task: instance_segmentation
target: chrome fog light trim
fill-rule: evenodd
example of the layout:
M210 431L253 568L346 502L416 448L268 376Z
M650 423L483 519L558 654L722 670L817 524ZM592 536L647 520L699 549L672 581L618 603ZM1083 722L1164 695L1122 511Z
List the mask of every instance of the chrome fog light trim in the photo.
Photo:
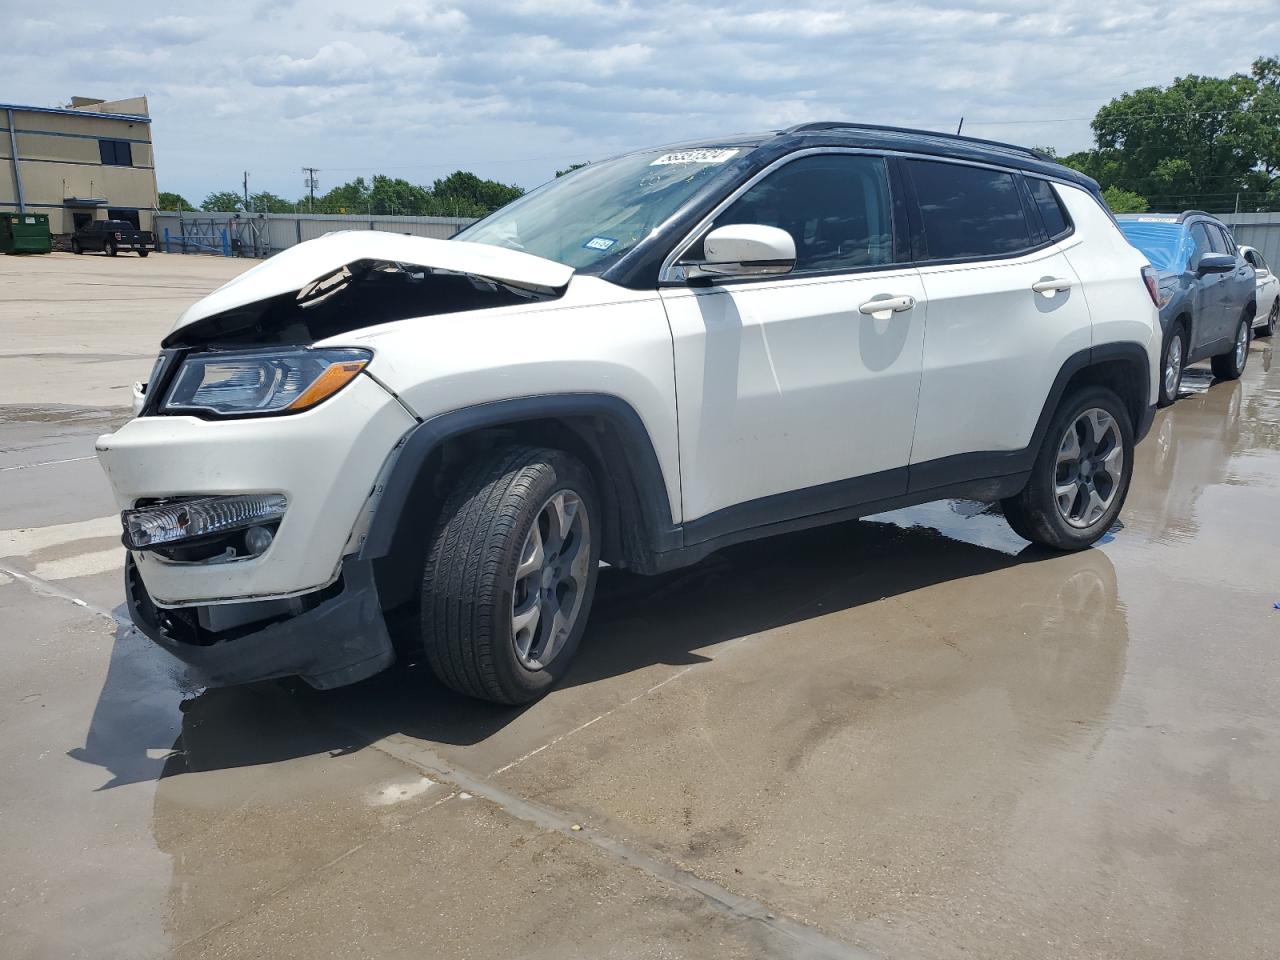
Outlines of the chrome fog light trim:
M130 550L146 550L172 543L195 540L255 526L282 518L287 510L287 498L281 494L251 494L247 495L196 497L153 504L122 512L123 543Z

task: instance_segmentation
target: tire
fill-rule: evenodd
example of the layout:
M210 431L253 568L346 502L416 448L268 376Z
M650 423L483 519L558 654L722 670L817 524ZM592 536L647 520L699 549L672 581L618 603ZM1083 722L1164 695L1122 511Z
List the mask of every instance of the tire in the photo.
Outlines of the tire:
M146 258L149 254L150 251L144 250L139 250L137 255L141 258Z
M1227 352L1210 358L1214 377L1220 380L1236 380L1243 374L1248 358L1248 353L1252 332L1252 313L1238 321L1232 348Z
M1162 407L1170 405L1177 399L1185 365L1187 338L1184 328L1180 325L1175 328L1165 344L1161 357L1161 379L1158 405ZM1172 364L1174 351L1176 351L1176 364Z
M1056 550L1071 551L1090 547L1110 529L1121 510L1130 485L1134 458L1133 427L1128 409L1112 390L1095 386L1076 390L1061 402L1050 423L1027 484L1020 493L1003 501L1004 514L1014 531L1027 540ZM1068 429L1075 435L1079 459L1063 459L1061 454L1070 452ZM1061 488L1074 488L1063 494L1065 505L1060 505L1057 490ZM1120 457L1118 465L1110 453L1118 449ZM1098 496L1098 504L1089 497L1090 491ZM1102 442L1091 449L1101 432ZM1087 470L1082 465L1086 459L1091 463Z
M84 253L82 246L78 240L73 239L71 242L71 249L74 255L80 255Z
M1272 306L1265 323L1257 331L1255 336L1260 337L1270 337L1274 335L1278 326L1280 326L1280 297L1277 297Z
M421 629L426 655L435 674L444 684L465 695L508 705L526 704L543 696L565 673L581 641L595 588L602 536L602 515L592 475L579 460L562 451L521 445L496 450L465 472L443 505L428 547L422 580ZM557 549L554 518L569 514L569 536L561 538Z
M104 245L104 253L108 256L115 257L117 254L117 249L115 243L111 241L106 241Z

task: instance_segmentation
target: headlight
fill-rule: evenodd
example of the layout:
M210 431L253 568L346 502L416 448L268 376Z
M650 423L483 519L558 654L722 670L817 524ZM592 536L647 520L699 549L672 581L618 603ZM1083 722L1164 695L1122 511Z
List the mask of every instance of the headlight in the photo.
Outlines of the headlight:
M184 412L236 416L297 412L313 407L345 386L366 366L372 356L370 351L355 349L313 349L298 348L285 350L192 354L184 361L162 403L161 410L170 413Z

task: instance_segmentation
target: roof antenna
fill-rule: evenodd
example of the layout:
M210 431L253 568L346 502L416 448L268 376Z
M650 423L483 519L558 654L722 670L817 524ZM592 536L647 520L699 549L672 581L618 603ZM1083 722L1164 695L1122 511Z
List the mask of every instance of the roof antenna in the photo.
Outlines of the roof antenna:
M959 136L963 127L964 119L963 115L960 119L956 132L956 135Z

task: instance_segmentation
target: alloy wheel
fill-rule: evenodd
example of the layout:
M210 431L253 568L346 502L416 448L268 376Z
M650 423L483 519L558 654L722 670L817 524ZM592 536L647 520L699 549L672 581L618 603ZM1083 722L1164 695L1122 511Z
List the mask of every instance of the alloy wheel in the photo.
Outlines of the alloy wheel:
M1280 326L1280 296L1274 302L1268 316L1267 327L1268 334L1274 334L1278 326Z
M581 498L571 490L559 490L551 495L541 507L523 545L517 567L512 599L512 636L517 657L526 668L539 671L549 665L571 635L581 610L588 579L591 551L589 518Z
M1092 526L1110 509L1120 488L1124 465L1123 441L1119 425L1111 414L1100 408L1091 408L1078 415L1065 432L1058 448L1054 493L1056 504L1063 519L1074 528L1085 528Z
M1164 381L1165 393L1171 400L1176 399L1182 373L1182 336L1176 333L1169 346L1164 373Z
M1235 350L1235 362L1238 370L1243 370L1247 358L1251 328L1249 321L1243 321L1239 327L1236 339Z

